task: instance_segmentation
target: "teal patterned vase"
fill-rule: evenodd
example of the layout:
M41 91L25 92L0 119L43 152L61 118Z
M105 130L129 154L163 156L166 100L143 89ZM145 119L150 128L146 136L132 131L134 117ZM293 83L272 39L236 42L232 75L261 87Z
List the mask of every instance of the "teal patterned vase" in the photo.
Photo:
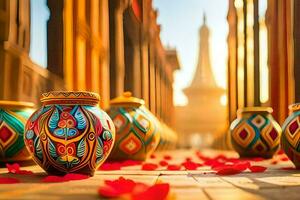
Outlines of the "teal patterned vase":
M282 127L283 133L281 139L281 146L285 153L298 169L300 168L300 103L296 103L298 104L293 104L289 106L290 114L285 121Z
M246 107L237 111L238 118L232 122L230 127L230 131L232 147L238 152L241 157L259 157L270 158L277 152L279 148L281 132L281 128L279 124L275 121L271 114L273 109L269 107Z
M6 101L0 101L0 161L5 162L13 162L30 160L31 159L30 155L25 147L23 137L24 129L26 121L33 112L33 104L28 102Z

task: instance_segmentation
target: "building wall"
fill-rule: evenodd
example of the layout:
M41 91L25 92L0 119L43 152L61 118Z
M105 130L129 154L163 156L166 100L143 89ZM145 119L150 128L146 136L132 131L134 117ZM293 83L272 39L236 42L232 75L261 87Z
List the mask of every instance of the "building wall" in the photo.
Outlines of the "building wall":
M30 101L38 104L40 95L41 93L58 88L64 88L64 84L61 78L33 63L29 58L30 36L30 0L4 0L0 2L0 27L1 25L0 34L0 99L23 101Z
M50 11L50 16L47 26L48 65L45 69L33 63L29 58L30 32L30 0L2 0L0 4L0 25L5 28L0 30L0 99L24 100L39 103L39 97L41 93L51 90L86 90L100 93L102 107L108 108L110 99L122 94L126 90L132 91L135 96L145 99L146 105L163 122L172 125L173 101L173 71L179 68L176 50L166 50L160 40L160 26L156 23L157 12L152 8L152 0L48 0L47 5Z

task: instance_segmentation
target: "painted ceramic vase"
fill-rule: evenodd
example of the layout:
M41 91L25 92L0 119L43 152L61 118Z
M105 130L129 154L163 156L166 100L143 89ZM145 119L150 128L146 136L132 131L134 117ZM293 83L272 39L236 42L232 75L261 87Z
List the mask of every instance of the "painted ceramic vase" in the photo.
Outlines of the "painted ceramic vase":
M79 173L93 175L95 170L106 160L114 144L115 130L113 123L107 114L99 108L98 104L100 98L98 94L89 92L68 92L55 91L46 93L41 96L42 107L32 114L26 125L26 131L24 135L25 143L29 151L32 155L36 163L40 165L47 173L54 174Z
M144 100L133 97L130 92L125 92L123 95L114 99L110 103L110 108L108 113L112 119L114 124L116 128L116 142L109 159L114 160L144 160L153 153L156 148L158 144L160 139L159 122L155 117L144 105Z
M300 103L298 103L289 106L290 114L286 120L285 121L282 127L283 132L281 138L281 146L284 151L291 161L295 164L296 168L300 169L300 143L299 145L300 139Z
M242 109L238 110L237 115L237 119L233 121L230 127L232 147L238 152L241 157L259 157L270 158L276 153L279 148L280 141L281 129L280 125L275 121L271 114L273 111L273 109L269 107L247 107Z
M23 137L24 129L26 122L29 117L33 112L33 104L28 102L6 101L0 101L0 161L7 162L25 161L31 159L30 155L25 147Z

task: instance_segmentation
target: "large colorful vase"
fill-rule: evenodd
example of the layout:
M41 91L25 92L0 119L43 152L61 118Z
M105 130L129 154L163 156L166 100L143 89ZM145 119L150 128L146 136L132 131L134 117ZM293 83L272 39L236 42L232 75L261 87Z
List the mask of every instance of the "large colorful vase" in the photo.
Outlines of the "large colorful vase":
M89 92L64 92L54 91L45 93L41 97L42 107L37 110L29 119L26 125L26 131L24 135L25 143L28 149L32 155L36 163L40 165L46 172L54 174L79 173L93 175L95 170L106 160L114 144L115 130L113 123L107 114L99 108L98 104L100 98L98 94Z
M282 127L283 133L281 139L281 144L282 148L285 152L289 158L295 165L299 170L300 166L300 103L298 103L289 106L290 114L286 120L285 121Z
M112 100L108 114L110 115L116 128L116 142L112 152L109 159L114 160L125 160L129 159L134 160L145 160L156 148L158 144L160 139L159 122L154 116L144 105L144 100L132 97L130 92L125 92L123 95Z
M8 162L25 161L31 159L30 155L25 147L23 137L24 129L26 121L33 112L33 104L27 102L5 101L0 101L0 161L4 162Z
M247 107L237 111L237 115L238 115L237 119L233 121L230 127L232 147L238 152L241 157L258 157L271 158L275 154L279 147L280 142L281 128L279 124L275 121L271 114L273 110L268 107Z

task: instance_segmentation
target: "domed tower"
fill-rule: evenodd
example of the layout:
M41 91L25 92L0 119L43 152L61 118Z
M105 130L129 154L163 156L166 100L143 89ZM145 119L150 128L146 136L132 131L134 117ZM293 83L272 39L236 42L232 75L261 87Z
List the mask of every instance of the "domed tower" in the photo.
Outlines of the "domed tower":
M209 41L210 31L206 23L206 17L204 13L203 18L203 24L200 28L199 33L200 42L199 43L199 50L198 61L193 79L190 86L184 89L184 92L188 99L188 104L183 107L177 107L176 120L177 118L177 130L182 137L181 141L188 139L187 143L190 141L195 142L195 137L200 139L203 146L205 146L222 131L225 126L226 120L226 107L221 104L221 96L225 93L224 89L217 86L212 70L210 59L209 48L210 46Z

